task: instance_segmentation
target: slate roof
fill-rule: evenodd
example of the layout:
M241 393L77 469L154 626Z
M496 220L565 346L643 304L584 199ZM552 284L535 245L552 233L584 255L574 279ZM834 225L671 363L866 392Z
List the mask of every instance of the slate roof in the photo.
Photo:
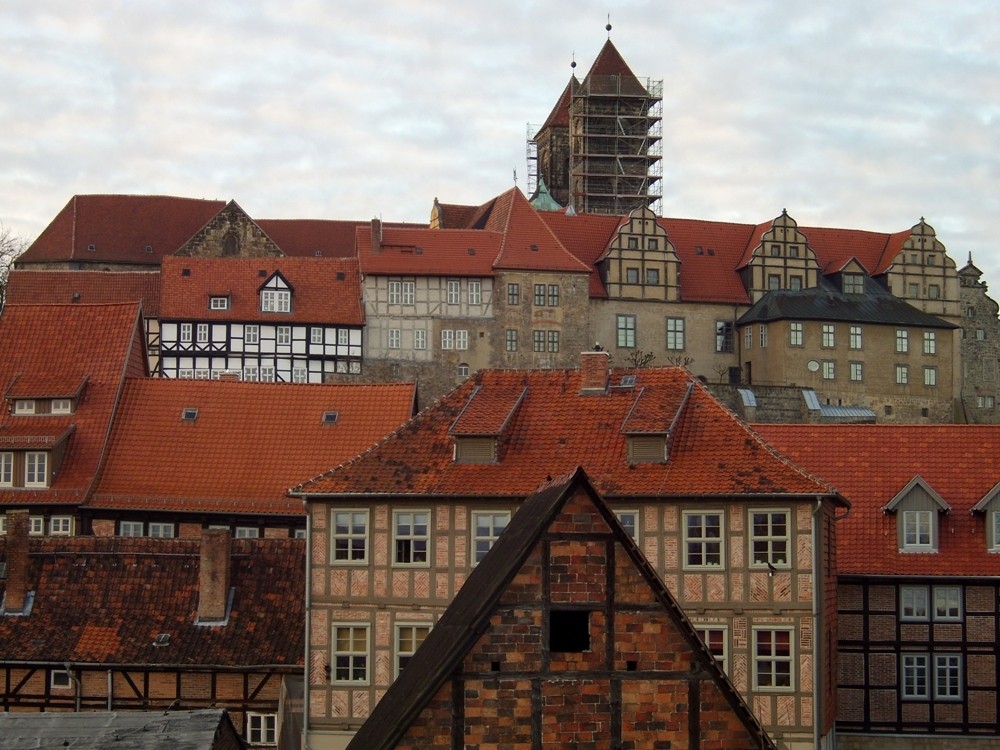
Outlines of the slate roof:
M117 272L113 273L100 271L44 271L10 270L5 300L9 304L67 304L71 303L102 304L137 301L141 302L144 317L158 317L160 305L160 276L157 271Z
M636 376L635 388L612 387L597 395L581 395L581 370L487 370L479 372L368 451L321 476L292 489L295 494L313 495L371 493L419 496L526 496L550 475L559 475L581 465L604 497L665 496L714 496L783 494L832 495L833 490L772 450L684 369L667 367L611 371L613 385L627 372ZM526 391L498 441L499 462L492 464L462 464L453 461L453 438L448 431L470 403L490 403L490 393L503 394L495 403L506 408L512 394ZM622 430L630 416L638 421L643 414L660 414L667 427L673 424L669 462L629 465L627 437ZM676 410L661 408L666 403L679 405Z
M276 324L297 323L363 325L365 321L357 260L349 258L284 257L247 259L243 258L203 258L168 256L163 259L161 274L161 318L172 320L234 320L267 322ZM293 290L291 313L262 312L260 308L260 287L276 272L280 272ZM229 296L231 306L226 310L210 310L209 303L210 296Z
M105 465L87 507L179 511L302 515L302 503L285 495L289 485L356 455L405 422L414 412L415 384L300 384L158 379L128 379L109 445ZM185 408L197 408L197 417L192 422L180 419ZM337 411L336 423L325 423L322 418L327 411Z
M231 586L235 591L228 623L222 626L197 625L200 539L80 536L64 538L29 538L28 590L35 592L29 615L0 615L0 662L57 664L214 666L239 667L254 665L294 666L304 662L304 540L287 539L232 540ZM159 633L169 633L169 646L152 645ZM6 554L6 538L0 538L0 553Z
M69 440L62 465L48 489L0 489L0 506L82 502L98 471L119 395L128 374L139 376L147 374L138 367L145 364L138 303L108 305L6 305L0 320L0 390L8 397L68 396L79 391L85 380L83 395L72 415L16 415L0 409L0 449L5 445L15 448L51 447L61 439Z
M838 571L841 575L1000 576L1000 555L987 551L983 516L971 514L972 508L1000 482L997 459L1000 454L1000 426L956 425L817 425L757 424L753 428L779 450L838 489L852 504L851 512L837 524ZM939 552L924 554L898 552L896 532L897 517L882 510L914 477L921 477L952 509L939 517Z
M736 325L771 322L778 320L801 320L846 321L888 325L900 325L927 328L953 329L957 326L920 310L905 301L890 294L872 279L866 278L865 294L845 294L826 284L819 287L795 291L785 290L770 291L741 316Z
M453 671L460 667L462 660L487 628L503 594L568 500L580 487L586 492L615 537L688 642L695 653L701 654L704 667L714 672L720 687L752 735L760 738L762 747L775 747L738 693L707 651L681 608L612 512L596 492L586 472L578 466L565 475L545 482L529 495L482 561L476 565L463 585L401 674L375 706L369 717L348 745L349 750L390 750Z

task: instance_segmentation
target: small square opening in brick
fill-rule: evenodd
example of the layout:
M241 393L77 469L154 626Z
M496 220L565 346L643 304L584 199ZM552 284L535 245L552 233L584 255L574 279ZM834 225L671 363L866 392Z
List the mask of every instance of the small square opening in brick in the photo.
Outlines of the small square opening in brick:
M572 610L552 610L550 614L549 643L550 652L575 653L584 652L590 649L589 612Z
M498 661L492 661L491 664L491 671L495 672L499 672L500 670L500 662Z
M629 660L626 664L626 668L628 672L633 672L637 670L637 661Z

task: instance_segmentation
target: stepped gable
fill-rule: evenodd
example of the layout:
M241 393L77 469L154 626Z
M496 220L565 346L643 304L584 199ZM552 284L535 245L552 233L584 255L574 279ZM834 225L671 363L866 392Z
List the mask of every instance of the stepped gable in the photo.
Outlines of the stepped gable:
M10 270L6 294L6 304L67 304L71 303L100 304L127 302L141 302L143 317L158 317L160 309L160 276L157 270L111 273L100 271L58 271Z
M769 494L832 495L834 490L772 450L681 367L611 370L609 387L599 392L585 391L581 370L481 371L364 454L292 489L294 494L311 496L380 493L403 495L437 494L463 497L481 495L524 497L548 476L567 472L579 464L585 469L599 492L606 497L665 496L720 496ZM496 390L507 393L527 389L522 401L498 441L499 462L484 464L455 463L451 427L472 398ZM623 430L627 418L638 419L642 412L633 409L640 402L643 409L656 409L660 403L682 403L685 407L672 414L665 427L672 427L668 462L629 464L627 436ZM623 374L636 375L634 387L620 385Z
M226 625L209 627L197 624L199 585L200 539L82 536L59 538L29 538L27 583L34 596L27 616L0 616L0 662L24 662L132 665L143 668L165 665L191 666L297 665L304 660L304 541L288 539L232 540L231 584L235 593ZM152 645L159 633L169 634L169 646ZM0 554L7 556L7 540L0 536Z
M279 324L302 323L337 323L347 325L363 325L365 321L358 261L352 258L278 257L252 258L204 258L172 256L164 258L161 271L161 317L170 320L235 320ZM275 274L280 274L294 291L291 312L278 315L260 310L260 287ZM209 298L215 296L229 297L230 302L227 310L210 310Z
M789 458L830 483L851 503L851 512L837 523L838 572L842 575L973 576L1000 576L1000 556L988 549L981 516L971 510L997 487L996 457L1000 448L1000 425L819 425L757 424L754 429ZM939 516L939 550L935 553L899 552L897 541L897 514L884 512L885 505L918 476L951 507L947 513Z
M225 207L225 202L166 196L105 195L77 195L72 198L18 260L18 265L58 261L131 263L158 266L163 256L174 253Z
M414 384L297 384L199 380L129 379L109 444L105 467L89 502L88 507L140 510L302 515L302 503L285 495L291 483L355 456L409 419L415 407ZM181 419L186 409L197 409L194 419ZM324 421L324 413L337 412L334 422Z
M494 263L496 269L513 270L591 273L591 269L567 250L516 186L500 196L491 218L495 228L504 233L500 251Z
M13 408L0 409L0 444L14 450L45 449L62 452L62 460L48 487L0 489L0 505L21 507L40 504L80 504L87 496L102 460L117 403L127 375L142 377L147 374L138 303L122 303L110 305L7 305L0 320L0 389L11 408L15 399L77 398L75 410L68 414L15 414Z
M389 750L398 747L426 746L434 737L477 736L484 731L501 744L528 744L539 733L544 745L574 745L576 741L618 735L630 745L652 741L732 750L776 747L709 652L678 604L580 468L544 483L528 496L487 555L475 568L409 663L348 745L349 750ZM575 610L586 602L610 620L615 628L588 627L588 637L600 641L577 660L578 653L560 653L544 643L545 623L564 604L568 585ZM509 710L509 720L498 725L479 712L484 697ZM642 673L641 689L634 689L634 671ZM693 700L699 711L685 711Z

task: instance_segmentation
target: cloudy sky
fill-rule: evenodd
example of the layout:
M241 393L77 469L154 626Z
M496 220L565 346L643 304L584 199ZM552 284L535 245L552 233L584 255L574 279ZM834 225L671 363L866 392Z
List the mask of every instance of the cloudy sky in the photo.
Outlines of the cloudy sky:
M663 215L755 223L771 219L785 208L800 224L899 231L926 217L961 268L971 252L996 297L1000 292L1000 7L994 0L650 0L510 0L337 0L5 0L0 7L0 223L20 235L33 239L74 193L164 194L235 200L256 218L324 218L426 221L435 195L445 202L479 204L517 183L526 186L525 125L543 121L568 79L573 55L584 73L605 40L609 14L613 40L638 76L663 80Z

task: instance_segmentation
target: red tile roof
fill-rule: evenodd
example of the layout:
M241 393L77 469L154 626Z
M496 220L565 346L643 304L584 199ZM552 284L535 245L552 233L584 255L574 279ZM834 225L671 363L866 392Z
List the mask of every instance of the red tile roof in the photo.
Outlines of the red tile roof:
M356 257L356 235L358 227L369 225L369 222L345 220L285 219L263 219L255 221L257 225L272 239L285 255L303 257L335 257L352 258ZM409 223L387 223L386 226L411 229L427 226Z
M412 415L416 387L412 384L290 384L158 379L129 379L112 435L104 469L87 506L98 508L122 508L151 510L301 515L301 503L285 495L288 487L333 465L356 455L405 422ZM197 419L182 422L183 409L198 408ZM336 424L323 423L323 413L337 411Z
M0 662L82 663L116 665L161 665L242 667L254 665L301 665L304 652L304 541L287 539L233 540L230 584L236 591L227 625L209 627L196 624L199 582L199 540L105 537L29 539L28 587L36 593L28 616L0 616ZM170 635L169 645L157 648L152 642L160 632ZM6 553L6 540L0 537L0 552Z
M96 195L79 195L73 197L18 260L18 264L25 263L63 261L130 263L145 265L157 265L163 256L175 252L226 205L223 201L190 199L170 196Z
M576 272L590 274L592 267L584 263L568 251L519 189L515 187L498 197L497 205L493 210L490 221L495 222L503 237L500 251L493 266L499 270Z
M148 317L158 317L160 305L160 276L158 271L126 272L80 271L54 271L12 270L9 275L6 302L14 304L73 303L105 304L119 302L142 302L143 316Z
M569 124L569 109L572 97L572 92L575 86L580 85L574 74L570 79L557 100L553 108L541 127L541 130L552 127L561 128L568 128Z
M580 370L510 371L481 371L366 453L293 490L310 495L371 492L410 495L498 495L524 497L549 477L583 467L601 493L608 497L682 495L830 494L829 488L770 449L683 368L650 368L628 372L636 375L636 388L613 387L599 395L582 395ZM453 459L453 439L448 430L469 403L498 390L505 398L526 388L527 392L497 444L501 460L495 464L456 464ZM691 393L679 414L667 464L628 464L627 438L621 429L637 409L662 415L668 427L679 413L661 405L680 404L690 387ZM613 384L626 371L612 371Z
M229 320L359 325L365 322L357 260L349 258L288 257L251 259L237 258L201 258L169 256L163 259L161 274L161 318L175 320ZM260 288L277 270L293 288L292 308L289 314L262 312L260 308ZM210 296L229 296L230 308L226 310L209 310Z
M0 504L7 506L46 503L78 503L83 500L98 470L120 391L127 374L143 375L135 363L144 361L138 303L111 305L7 305L0 320L0 389L26 395L67 394L75 392L86 378L86 384L74 415L16 415L0 408L0 446L33 436L55 440L73 426L61 467L48 489L0 489Z
M372 246L372 226L368 224L357 229L358 256L362 273L376 275L441 276L445 275L486 277L493 275L492 264L499 251L502 236L495 232L464 229L400 229L383 225L381 242L378 252L374 252Z
M969 512L998 483L997 456L1000 451L1000 426L938 425L808 425L762 424L753 427L769 442L792 459L836 487L852 504L851 513L837 524L838 570L843 574L886 575L1000 575L1000 555L988 552L984 532L984 517ZM934 555L898 552L895 515L882 510L910 481L919 476L950 505L952 511L940 517L940 551Z

